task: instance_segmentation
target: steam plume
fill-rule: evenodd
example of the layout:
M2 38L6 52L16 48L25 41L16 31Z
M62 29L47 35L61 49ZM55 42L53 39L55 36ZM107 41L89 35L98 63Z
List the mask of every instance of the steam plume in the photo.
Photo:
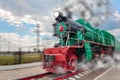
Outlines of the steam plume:
M67 16L71 18L72 17L71 15L75 16L77 18L82 18L91 23L93 24L91 25L98 26L105 20L105 19L110 17L111 16L113 12L111 7L110 6L110 1L108 0L63 0L64 4L63 2L64 6L62 7L62 11L63 11L65 12Z

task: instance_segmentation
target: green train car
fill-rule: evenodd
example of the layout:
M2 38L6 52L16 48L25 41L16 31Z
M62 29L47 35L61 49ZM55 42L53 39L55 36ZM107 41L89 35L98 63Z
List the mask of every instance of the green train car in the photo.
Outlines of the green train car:
M79 19L75 21L72 20L67 17L62 15L63 14L59 12L58 14L57 12L56 22L53 24L54 28L54 36L55 36L59 38L59 43L54 46L56 47L45 49L44 52L44 68L48 70L47 71L55 72L57 67L55 66L59 66L63 68L68 71L76 71L77 66L78 62L84 61L88 62L93 60L97 58L101 58L108 55L112 56L114 51L120 51L120 44L115 38L113 35L103 30L101 30L97 29L83 19Z
M67 21L69 22L62 22L57 25L55 29L55 32L56 36L60 37L60 41L59 46L78 46L81 48L76 49L76 53L79 54L80 51L84 49L84 52L80 53L84 55L85 55L87 61L88 61L92 60L95 56L94 54L98 55L102 54L106 54L111 53L115 50L115 41L116 41L114 36L111 34L103 30L96 29L95 27L94 27L89 23L85 21L83 20L85 19L79 19L74 22L70 20ZM69 28L67 25L65 24L69 24Z

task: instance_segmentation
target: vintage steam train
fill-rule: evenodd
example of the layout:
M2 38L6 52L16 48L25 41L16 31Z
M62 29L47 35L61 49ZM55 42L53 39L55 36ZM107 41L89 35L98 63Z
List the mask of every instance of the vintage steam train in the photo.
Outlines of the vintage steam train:
M58 44L56 44L54 48L49 48L44 50L43 61L43 66L46 70L51 72L56 73L58 67L60 67L66 70L66 71L70 71L73 72L77 70L77 66L78 62L82 62L83 60L87 62L89 62L95 59L96 58L102 58L102 56L110 55L111 56L113 55L113 51L116 49L120 50L119 49L118 46L119 46L114 36L111 34L103 30L95 29L95 27L92 27L92 25L84 20L85 19L79 19L75 21L72 20L65 16L60 12L56 12L56 21L53 25L54 29L54 36L56 36L60 39Z

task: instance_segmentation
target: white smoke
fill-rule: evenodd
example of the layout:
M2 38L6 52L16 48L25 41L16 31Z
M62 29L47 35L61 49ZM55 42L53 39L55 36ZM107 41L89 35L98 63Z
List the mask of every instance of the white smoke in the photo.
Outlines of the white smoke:
M110 0L63 0L64 4L63 8L61 8L61 12L62 11L64 10L68 16L72 14L74 17L72 18L82 18L91 23L93 24L91 25L97 26L101 24L106 18L108 19L112 14L113 16L113 11L110 5L110 3L111 5Z
M62 74L66 73L66 70L60 66L56 66L55 71L56 74Z
M120 68L119 64L120 60L120 53L115 53L114 52L113 57L109 56L109 55L104 57L101 59L96 59L95 61L87 62L83 62L79 63L78 69L86 69L84 70L89 69L95 69L104 68L112 66L115 66Z

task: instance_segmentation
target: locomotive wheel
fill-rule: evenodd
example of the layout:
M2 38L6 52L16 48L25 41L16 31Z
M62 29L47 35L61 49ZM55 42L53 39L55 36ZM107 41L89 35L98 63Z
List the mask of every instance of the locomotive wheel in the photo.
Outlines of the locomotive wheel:
M76 59L72 59L69 61L69 65L73 68L69 71L73 72L77 71L78 67L78 61Z

